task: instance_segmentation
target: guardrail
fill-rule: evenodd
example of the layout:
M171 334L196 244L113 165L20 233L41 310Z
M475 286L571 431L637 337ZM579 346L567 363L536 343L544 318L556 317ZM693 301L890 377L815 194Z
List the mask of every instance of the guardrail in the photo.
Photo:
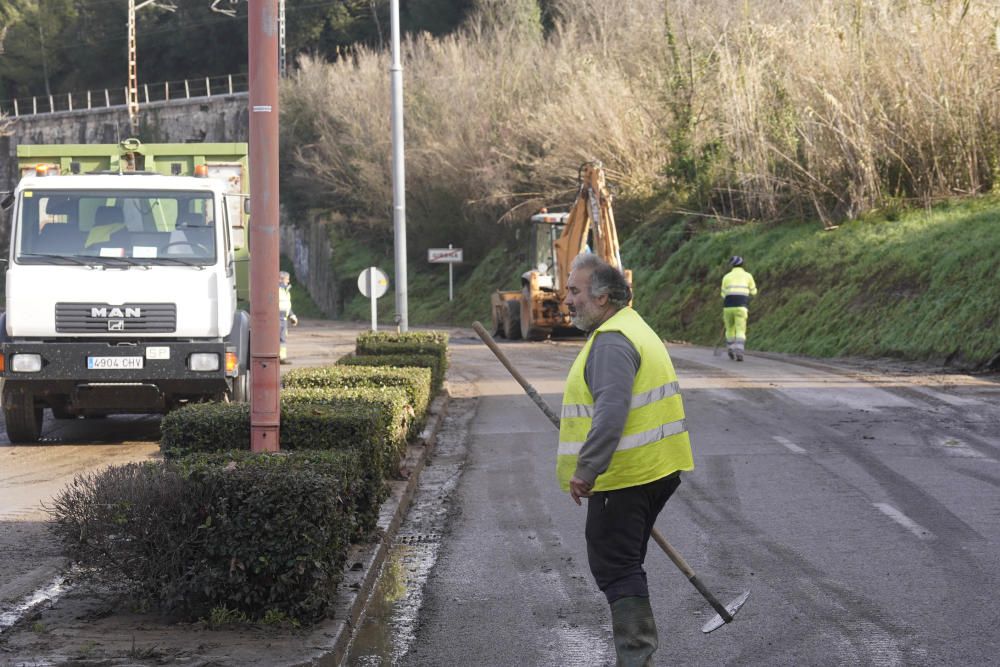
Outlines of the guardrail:
M91 90L80 93L69 93L0 100L0 111L11 117L17 117L123 106L127 106L128 87ZM148 104L154 102L222 96L249 91L248 74L243 73L139 85L139 104Z

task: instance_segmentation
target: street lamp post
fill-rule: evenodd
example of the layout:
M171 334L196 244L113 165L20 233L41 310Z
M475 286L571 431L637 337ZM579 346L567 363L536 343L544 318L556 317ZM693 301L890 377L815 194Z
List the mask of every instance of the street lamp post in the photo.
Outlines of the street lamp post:
M136 31L136 11L150 5L157 8L173 12L178 8L171 3L165 4L159 4L158 0L146 0L137 5L135 0L128 0L128 54L129 58L128 67L128 94L127 105L132 136L136 136L138 132L138 109L137 60Z

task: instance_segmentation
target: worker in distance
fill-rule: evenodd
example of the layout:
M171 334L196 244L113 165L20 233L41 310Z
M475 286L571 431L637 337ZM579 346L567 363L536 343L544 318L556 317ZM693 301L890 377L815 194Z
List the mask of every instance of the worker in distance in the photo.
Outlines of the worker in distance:
M750 299L757 294L757 287L753 277L745 268L743 256L733 255L728 264L733 268L722 278L721 293L723 300L723 316L728 355L731 360L742 362L744 359Z

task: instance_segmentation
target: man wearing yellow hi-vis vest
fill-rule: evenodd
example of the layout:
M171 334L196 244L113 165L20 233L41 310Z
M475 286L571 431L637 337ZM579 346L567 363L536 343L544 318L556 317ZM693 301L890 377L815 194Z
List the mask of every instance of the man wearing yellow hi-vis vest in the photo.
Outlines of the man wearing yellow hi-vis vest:
M575 326L589 333L588 340L572 365L566 383L561 416L557 468L560 485L578 505L588 497L585 533L590 570L610 605L614 641L619 665L650 665L659 643L643 566L649 537L658 514L680 483L680 472L694 469L677 376L662 340L629 305L632 292L623 273L592 254L582 254L573 262L565 299Z
M721 295L724 300L723 317L724 321L728 355L730 359L741 362L744 358L748 317L748 308L751 297L757 294L757 289L753 276L745 270L743 257L734 256L729 259L729 264L733 267L723 278L721 288Z

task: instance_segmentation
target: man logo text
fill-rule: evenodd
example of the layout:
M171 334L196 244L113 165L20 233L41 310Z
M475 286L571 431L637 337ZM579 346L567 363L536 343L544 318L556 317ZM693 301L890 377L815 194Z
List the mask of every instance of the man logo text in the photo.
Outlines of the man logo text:
M137 307L127 307L123 308L113 307L109 308L105 307L91 307L90 317L94 318L141 318L141 308Z

